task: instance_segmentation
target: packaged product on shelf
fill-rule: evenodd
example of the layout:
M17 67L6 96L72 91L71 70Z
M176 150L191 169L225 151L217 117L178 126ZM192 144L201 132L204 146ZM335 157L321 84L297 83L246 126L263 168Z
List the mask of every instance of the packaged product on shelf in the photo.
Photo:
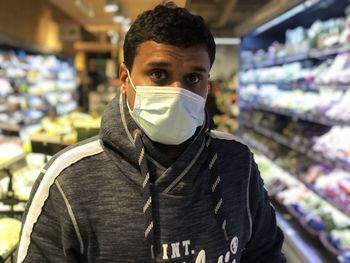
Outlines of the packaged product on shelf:
M349 65L350 57L350 53L346 52L348 53L342 53L337 55L329 67L319 74L316 78L316 83L325 85L326 84L346 84L350 83L350 69Z
M340 230L334 230L330 231L329 236L328 235L329 240L338 250L343 251L350 251L350 229L344 229Z
M310 49L311 45L307 35L307 31L303 26L302 28L301 26L294 29L290 29L286 30L285 37L286 35L286 46L285 44L286 54L284 55L292 54L296 54L308 51Z
M12 87L8 80L4 78L0 78L0 97L6 96L7 95L11 93L12 91Z
M350 165L350 140L347 138L350 138L350 127L333 126L330 131L322 136L315 138L315 143L312 149L317 152L321 152L325 156L333 160L339 160L346 163Z
M334 104L330 109L328 109L325 115L329 118L332 119L339 121L348 122L350 123L350 106L349 108L350 102L350 90L344 94L342 98L339 102Z
M3 137L2 140L0 137L0 165L1 165L5 164L14 158L19 156L23 154L23 151L20 140L16 138L7 138Z
M24 200L24 201L28 200L33 185L36 179L40 173L45 164L46 159L45 155L41 154L37 154L31 153L26 156L26 165L12 172L13 180L13 190L16 198L20 200Z

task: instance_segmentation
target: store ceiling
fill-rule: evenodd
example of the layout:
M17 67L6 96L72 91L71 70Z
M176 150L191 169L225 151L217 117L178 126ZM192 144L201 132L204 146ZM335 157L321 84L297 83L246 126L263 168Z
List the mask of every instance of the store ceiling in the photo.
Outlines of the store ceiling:
M194 13L202 16L207 21L213 32L214 36L219 37L227 37L240 36L253 27L252 22L259 23L258 18L262 11L267 15L271 15L271 10L275 10L287 5L291 5L291 2L298 2L298 0L214 0L173 0L177 5L184 6ZM121 30L121 25L112 23L112 14L105 13L103 8L106 0L48 0L83 25L88 31L93 32L107 31L108 29ZM160 0L116 0L124 14L134 20L138 14L145 10L152 8L163 1Z

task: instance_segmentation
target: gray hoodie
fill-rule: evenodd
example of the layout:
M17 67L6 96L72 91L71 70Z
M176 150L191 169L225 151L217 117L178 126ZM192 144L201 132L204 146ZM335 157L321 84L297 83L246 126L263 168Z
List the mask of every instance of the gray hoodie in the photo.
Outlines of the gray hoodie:
M34 187L24 216L17 262L161 262L202 263L206 262L231 263L264 262L269 263L286 262L281 250L284 236L276 224L274 211L270 204L252 154L246 146L236 141L232 135L210 130L206 123L191 139L184 150L175 159L167 157L156 143L143 136L143 144L150 174L150 191L152 195L152 227L154 260L145 234L145 224L143 188L144 181L140 171L139 156L135 149L135 132L138 128L128 113L124 97L118 94L107 107L102 121L100 135L68 148L53 157L41 173ZM215 204L213 197L212 173L208 167L209 159L208 138L216 151L218 179L215 186L219 186L221 203ZM219 222L217 210L222 209L225 219L225 230Z

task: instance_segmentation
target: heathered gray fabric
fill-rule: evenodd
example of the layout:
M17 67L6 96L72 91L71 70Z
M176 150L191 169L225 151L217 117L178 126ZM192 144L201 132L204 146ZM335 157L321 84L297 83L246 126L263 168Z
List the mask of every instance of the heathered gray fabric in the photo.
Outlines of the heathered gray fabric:
M158 151L150 140L145 143L147 154L159 164L151 166L150 171L156 174L152 187L155 207L153 216L156 232L155 239L161 250L157 257L157 262L234 262L238 263L257 262L276 263L286 261L280 251L284 238L276 225L274 211L270 205L255 163L250 161L252 155L246 146L234 140L213 139L217 153L224 207L231 238L227 243L214 215L206 147L200 152L204 137L205 129L193 141L174 163L168 167L168 158ZM65 195L64 199L54 183L50 188L50 193L31 235L29 249L23 262L151 262L149 249L144 236L144 218L142 212L143 203L141 188L142 182L133 143L128 138L120 116L120 106L125 110L126 105L119 105L119 93L108 106L102 121L100 138L103 145L103 152L79 160L62 171L56 179ZM67 200L76 219L83 244L84 250L82 255L78 236L67 207ZM173 188L168 188L197 155L197 159L189 170ZM127 125L131 135L137 127L126 110ZM35 185L31 198L34 194L45 174L41 174ZM55 156L49 165L57 160ZM30 199L27 209L32 204ZM24 218L32 216L26 214Z

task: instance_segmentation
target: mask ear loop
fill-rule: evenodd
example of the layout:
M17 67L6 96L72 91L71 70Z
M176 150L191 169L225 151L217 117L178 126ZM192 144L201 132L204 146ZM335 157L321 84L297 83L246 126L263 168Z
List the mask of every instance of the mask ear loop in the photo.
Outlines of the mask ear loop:
M128 79L129 79L131 85L135 92L136 94L136 87L134 85L132 80L128 69L127 70ZM128 100L129 99L126 99L126 103L129 110L130 115L133 111L133 109L132 111L129 105Z
M135 92L136 92L136 88L135 85L134 85L132 80L128 69L127 68L127 72L128 78Z

